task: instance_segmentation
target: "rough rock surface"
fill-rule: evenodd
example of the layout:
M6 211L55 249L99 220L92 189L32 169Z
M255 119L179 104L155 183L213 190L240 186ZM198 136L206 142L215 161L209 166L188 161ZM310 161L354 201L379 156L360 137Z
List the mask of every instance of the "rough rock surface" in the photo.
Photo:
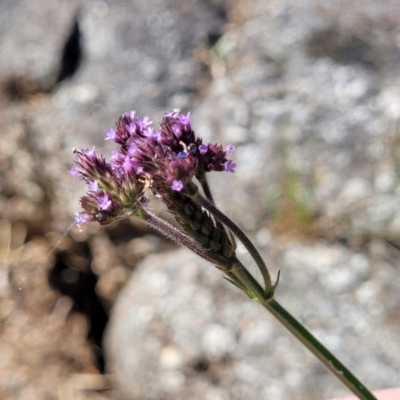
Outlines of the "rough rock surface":
M362 15L337 8L318 9L315 2L296 4L292 2L255 2L245 23L228 31L213 50L211 65L214 79L193 113L194 126L199 134L213 142L232 143L236 146L237 173L231 179L215 174L212 184L220 208L257 237L271 237L267 225L275 232L302 236L301 242L273 240L264 254L282 274L277 297L372 388L398 385L398 301L396 297L398 254L385 240L396 241L399 197L396 177L398 173L397 125L399 120L395 70L399 60L399 47L393 35L398 22L388 9L378 15L372 2ZM338 396L346 392L274 322L246 299L234 296L226 284L209 282L216 274L179 251L165 259L164 255L146 260L121 295L113 314L109 340L111 365L125 390L135 398L286 399L318 399ZM307 242L315 236L330 240L312 244ZM159 378L156 388L151 384L154 374ZM146 360L151 366L148 371L142 370ZM203 373L193 373L200 364ZM280 223L263 222L275 218ZM364 26L369 21L370 32ZM350 249L338 242L350 244ZM203 306L209 315L203 316Z
M347 393L341 384L271 316L222 279L222 274L210 265L200 261L184 248L170 253L148 257L138 268L130 281L121 292L113 311L106 342L110 370L126 398L139 399L291 399L295 398L315 400L335 397ZM400 282L396 264L384 259L391 253L382 243L376 243L366 252L355 253L340 245L319 244L310 246L264 239L269 233L264 231L259 238L263 254L270 259L270 265L281 268L281 280L276 295L277 300L303 323L363 381L373 388L397 386L398 378L399 342L400 338L398 304L395 298L396 288Z

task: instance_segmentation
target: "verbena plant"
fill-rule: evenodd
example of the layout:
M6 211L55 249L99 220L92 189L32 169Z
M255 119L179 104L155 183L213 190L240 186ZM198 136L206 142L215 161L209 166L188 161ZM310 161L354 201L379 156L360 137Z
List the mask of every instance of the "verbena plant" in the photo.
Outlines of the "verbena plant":
M204 144L201 138L196 136L190 124L190 114L182 115L178 109L165 113L159 129L155 129L148 117L141 118L136 116L134 111L123 114L118 120L116 127L105 132L105 139L113 141L119 145L108 161L93 150L73 150L76 156L75 164L68 173L87 182L89 192L81 198L82 211L76 213L75 222L80 227L86 223L96 221L103 225L131 216L135 216L145 221L148 225L179 244L185 246L223 271L227 280L244 292L252 300L257 302L271 313L318 358L335 375L361 400L377 400L370 391L302 325L275 300L274 294L279 278L272 284L269 272L262 258L252 243L239 227L216 207L207 179L207 173L214 171L234 172L236 164L226 156L236 148L229 144L225 149L219 144ZM262 282L258 282L237 257L235 250L237 238L247 248L262 274ZM147 206L149 194L160 198L174 218L174 225L151 212Z

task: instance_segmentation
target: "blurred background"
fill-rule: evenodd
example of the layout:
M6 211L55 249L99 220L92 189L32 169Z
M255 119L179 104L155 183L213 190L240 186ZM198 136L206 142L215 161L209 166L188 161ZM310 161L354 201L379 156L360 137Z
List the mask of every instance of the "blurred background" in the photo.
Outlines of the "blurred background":
M248 233L265 258L273 276L282 271L276 299L293 313L371 389L394 387L400 384L400 185L400 4L395 0L311 1L269 0L118 0L112 1L0 0L0 398L13 400L132 399L185 399L228 400L232 399L321 400L348 394L347 390L274 319L223 279L221 273L184 249L180 249L133 219L102 227L88 225L81 233L71 224L86 186L66 173L73 163L72 148L96 148L108 156L114 148L102 135L123 112L131 110L150 117L157 125L166 109L178 108L191 112L193 128L205 141L235 145L236 174L211 176L218 206ZM248 254L239 247L239 255L250 264Z

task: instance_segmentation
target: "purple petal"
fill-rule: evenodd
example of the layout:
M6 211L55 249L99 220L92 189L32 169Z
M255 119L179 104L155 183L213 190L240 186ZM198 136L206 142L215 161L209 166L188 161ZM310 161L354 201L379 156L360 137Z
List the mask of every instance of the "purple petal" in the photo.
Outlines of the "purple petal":
M86 223L91 222L92 218L92 217L84 212L76 212L75 215L75 222L78 227L81 228L82 225Z
M180 121L183 126L188 130L192 129L191 128L190 121L190 111L186 116L184 115L180 115L179 118Z
M161 133L158 129L157 131L154 127L147 127L147 129L145 135L150 141L154 143L158 143L160 141Z
M136 130L136 126L135 122L131 122L130 124L126 126L126 128L129 134L134 134Z
M123 116L133 120L135 117L136 112L133 110L128 112L127 112L123 114Z
M180 136L181 135L181 131L180 127L176 124L175 124L172 126L172 130L175 134Z
M134 170L135 164L128 155L127 155L124 160L123 165L122 165L125 172L128 173L132 172Z
M172 189L172 190L180 192L183 188L183 182L179 180L174 180L171 187Z
M229 144L226 148L226 152L229 153L234 151L235 150L235 146L231 144Z
M112 154L110 158L110 165L112 170L114 171L119 169L123 161L122 160L123 156L117 150L113 150Z
M90 182L88 186L88 190L91 191L95 192L98 191L98 181L94 181Z
M81 173L75 164L68 172L68 174L71 174L69 175L76 177L80 177L81 175Z
M135 157L139 155L140 153L140 151L137 145L132 143L128 149L128 155L132 157Z
M147 127L153 123L148 116L145 116L142 121L142 125L145 127Z
M115 140L116 136L117 130L113 128L106 130L104 134L105 134L105 140Z
M94 147L91 149L84 150L83 149L82 154L87 156L88 157L92 159L97 157L95 150L95 147Z
M237 164L232 161L233 160L228 160L225 164L225 171L233 173L235 172L236 165Z
M109 210L112 208L112 202L108 195L105 192L104 194L100 194L98 197L98 206L100 210L108 211Z
M204 154L206 153L208 149L208 145L201 144L199 147L199 150L200 154Z

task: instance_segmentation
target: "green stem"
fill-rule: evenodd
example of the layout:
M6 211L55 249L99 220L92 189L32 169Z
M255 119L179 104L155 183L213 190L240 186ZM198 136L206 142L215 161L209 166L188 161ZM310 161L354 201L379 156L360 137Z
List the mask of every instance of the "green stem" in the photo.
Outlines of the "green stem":
M377 400L375 396L362 384L354 374L349 370L325 347L298 321L273 298L267 298L265 293L262 288L246 268L237 260L232 271L233 274L257 299L260 304L266 309L276 318L303 344L346 386L361 400Z
M204 170L200 172L196 175L196 176L200 183L202 187L205 197L211 204L215 206L215 202L211 191L209 186L206 172ZM216 222L218 227L223 230L225 231L225 228L222 222L217 219Z
M215 204L212 194L210 189L205 171L203 171L197 175L196 176L199 181L201 185L205 196L211 203Z
M377 400L375 396L366 388L352 372L348 369L325 347L298 321L274 299L270 300L261 304L276 318L303 344L345 385L361 400Z

